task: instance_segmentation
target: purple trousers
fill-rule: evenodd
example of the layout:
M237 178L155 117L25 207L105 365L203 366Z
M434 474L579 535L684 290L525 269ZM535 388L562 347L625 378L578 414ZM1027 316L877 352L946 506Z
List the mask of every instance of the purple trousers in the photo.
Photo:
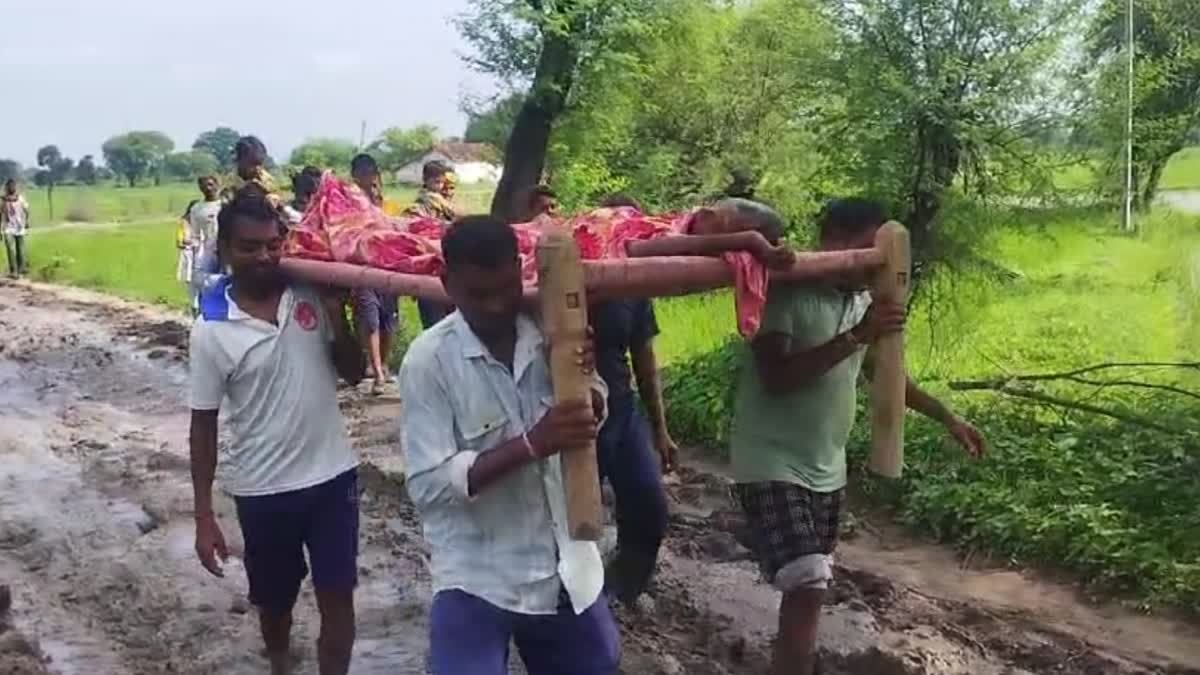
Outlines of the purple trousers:
M583 614L577 616L568 603L553 615L524 615L499 608L482 599L459 590L448 590L436 593L432 604L430 624L431 633L430 666L434 675L506 675L510 641L514 642L529 675L615 675L619 666L619 633L604 595Z

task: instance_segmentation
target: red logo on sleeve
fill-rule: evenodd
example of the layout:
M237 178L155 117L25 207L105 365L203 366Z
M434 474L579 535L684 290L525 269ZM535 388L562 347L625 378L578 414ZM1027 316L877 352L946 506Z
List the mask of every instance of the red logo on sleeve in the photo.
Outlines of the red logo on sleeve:
M294 319L299 326L304 330L310 332L316 329L318 325L318 315L313 305L306 301L301 301L296 306L294 312Z

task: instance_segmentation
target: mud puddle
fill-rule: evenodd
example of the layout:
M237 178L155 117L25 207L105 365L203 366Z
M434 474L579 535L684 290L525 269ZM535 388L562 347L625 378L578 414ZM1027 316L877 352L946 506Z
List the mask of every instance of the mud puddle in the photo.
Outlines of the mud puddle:
M194 559L186 439L186 327L170 315L80 291L10 284L0 286L0 520L0 583L12 586L13 609L0 615L0 674L87 673L266 673L255 617L244 601L245 581L237 553L242 549L231 502L219 500L216 508L234 553L223 580L208 576ZM1200 638L1191 626L1083 606L1068 591L1009 573L967 571L945 550L875 533L845 542L837 589L825 615L822 640L825 674L1198 673ZM763 673L779 596L761 582L746 550L737 542L737 520L720 515L730 508L727 483L716 470L689 468L671 479L672 527L654 587L636 608L620 608L626 675L711 675ZM429 595L428 555L413 508L404 495L401 464L393 452L397 399L369 398L347 389L340 396L353 436L364 453L358 637L353 673L424 673ZM316 605L307 590L297 609L294 648L303 672L315 672Z

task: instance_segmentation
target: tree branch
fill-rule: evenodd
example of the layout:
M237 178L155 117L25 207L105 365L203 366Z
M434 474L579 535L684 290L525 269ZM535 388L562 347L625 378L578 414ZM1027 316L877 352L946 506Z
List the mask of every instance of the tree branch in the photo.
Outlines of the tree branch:
M1066 400L1028 389L1016 387L1007 384L983 381L985 382L950 382L951 389L958 391L969 391L988 390L1014 397L1033 401L1064 409L1080 411L1111 418L1125 423L1152 429L1171 434L1180 434L1181 430L1165 426L1143 417L1120 411L1112 410L1089 404Z

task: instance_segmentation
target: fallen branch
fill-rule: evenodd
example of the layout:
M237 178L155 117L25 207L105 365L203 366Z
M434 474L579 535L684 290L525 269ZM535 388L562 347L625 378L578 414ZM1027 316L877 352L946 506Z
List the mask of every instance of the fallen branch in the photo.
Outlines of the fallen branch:
M993 391L1017 398L1022 398L1065 409L1085 412L1106 417L1137 426L1140 426L1171 434L1182 434L1180 429L1165 426L1142 416L1051 396L1034 390L1011 386L1011 379L1003 382L986 381L966 382L950 382L949 387L956 391L979 391L984 390Z
M1073 370L1053 373L1009 376L1005 378L999 378L989 381L1026 381L1026 382L1064 379L1108 369L1125 368L1179 368L1200 370L1200 362L1108 362L1085 367Z

